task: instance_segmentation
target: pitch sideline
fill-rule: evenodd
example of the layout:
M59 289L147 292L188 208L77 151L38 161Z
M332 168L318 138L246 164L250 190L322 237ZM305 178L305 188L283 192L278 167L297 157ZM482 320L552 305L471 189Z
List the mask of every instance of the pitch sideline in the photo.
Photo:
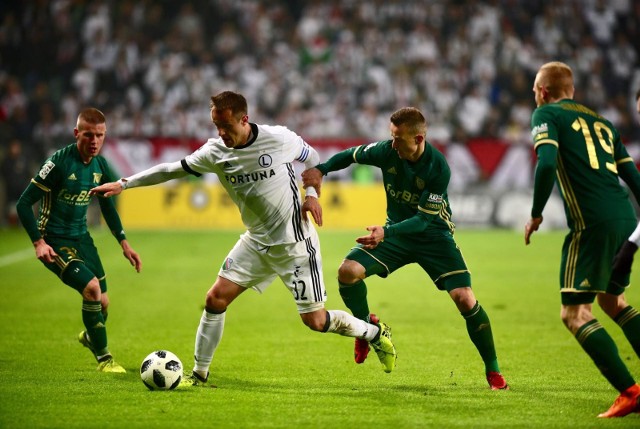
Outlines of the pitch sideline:
M30 258L34 256L34 252L32 248L28 248L23 250L19 251L6 255L0 257L0 268L2 268L13 264Z

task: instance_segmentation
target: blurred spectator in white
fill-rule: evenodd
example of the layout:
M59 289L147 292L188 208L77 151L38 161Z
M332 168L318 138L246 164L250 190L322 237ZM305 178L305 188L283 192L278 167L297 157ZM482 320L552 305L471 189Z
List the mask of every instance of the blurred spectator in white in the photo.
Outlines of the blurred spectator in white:
M32 137L37 153L34 154L37 159L46 159L57 150L63 147L64 144L69 142L72 138L67 129L61 123L57 121L54 107L48 103L40 104L39 120L35 125L33 129Z
M109 5L102 0L93 0L87 3L88 9L87 17L85 18L82 30L82 41L89 46L96 39L96 33L102 33L103 37L108 41L111 37L111 22Z
M196 12L192 3L188 2L181 5L179 13L176 18L175 25L179 32L181 37L184 38L187 45L197 43L199 43L204 33L204 29L201 16Z
M550 7L543 7L543 15L535 17L533 25L534 29L534 37L537 44L544 54L551 58L557 56L564 38L557 16L556 8Z
M2 110L4 116L9 117L13 116L15 110L20 108L25 109L27 108L28 102L27 94L23 90L23 88L18 78L16 77L9 76L4 83L2 90L2 95L0 98L0 107Z
M637 63L638 57L638 41L636 41L636 47L633 46L626 35L619 31L615 33L615 39L612 45L607 51L607 57L612 74L611 78L606 80L611 94L616 95L626 92L630 82L634 68Z
M18 139L12 139L9 144L7 152L2 160L1 167L2 182L4 187L4 205L3 222L10 226L14 226L18 225L18 220L16 208L16 204L23 191L28 184L31 177L32 167L28 161L29 157L23 150L23 143Z
M585 18L588 23L596 41L600 46L604 47L613 41L613 31L617 24L615 12L609 0L596 0L594 6L585 8L584 13Z
M92 68L84 61L81 66L76 69L71 78L72 87L74 88L78 95L80 103L89 104L95 97L98 81L98 77L95 69Z
M468 94L463 97L457 109L456 117L466 134L477 137L482 129L490 110L490 104L485 94L484 95L476 84L472 85Z

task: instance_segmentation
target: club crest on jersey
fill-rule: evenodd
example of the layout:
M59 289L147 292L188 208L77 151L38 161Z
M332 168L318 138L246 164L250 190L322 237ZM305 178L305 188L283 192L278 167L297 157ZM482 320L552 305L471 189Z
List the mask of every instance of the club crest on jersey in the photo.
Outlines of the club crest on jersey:
M425 186L425 184L424 180L418 177L417 176L415 180L416 186L417 186L419 190L423 190Z
M102 173L93 173L93 182L97 184L99 184L102 176Z
M229 270L234 262L232 258L226 258L221 268L223 270Z
M258 163L259 165L264 168L271 166L273 161L271 156L267 154L266 154L259 156Z
M48 160L42 167L38 174L42 179L45 179L55 166L55 164L50 160Z

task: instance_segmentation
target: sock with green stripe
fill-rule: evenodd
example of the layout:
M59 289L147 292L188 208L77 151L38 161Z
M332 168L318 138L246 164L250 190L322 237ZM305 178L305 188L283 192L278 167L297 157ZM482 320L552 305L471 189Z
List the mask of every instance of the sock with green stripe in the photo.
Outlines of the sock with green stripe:
M367 297L367 290L365 281L361 280L351 285L339 282L339 292L344 303L355 317L362 320L368 320L369 312Z
M82 319L89 337L93 346L95 353L98 358L105 355L109 354L107 347L107 335L100 301L89 301L83 300L82 309Z
M638 357L640 357L640 313L636 309L629 305L618 314L613 320L622 328L622 330Z
M621 392L635 384L635 382L628 369L620 357L616 344L600 323L595 318L579 328L575 335L575 337L588 355L589 355L605 378L609 381L612 386Z
M489 317L477 300L476 303L472 309L466 312L461 313L466 322L467 331L470 338L480 354L485 365L485 372L500 372Z

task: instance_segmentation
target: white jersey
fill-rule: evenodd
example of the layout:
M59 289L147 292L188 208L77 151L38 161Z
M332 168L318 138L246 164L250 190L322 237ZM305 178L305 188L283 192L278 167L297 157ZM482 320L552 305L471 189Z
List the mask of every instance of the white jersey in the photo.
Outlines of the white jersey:
M201 147L182 161L183 168L191 174L214 173L218 175L220 181L239 208L242 220L248 231L249 237L266 246L302 241L310 235L309 230L314 228L310 221L306 223L302 218L302 201L295 175L293 161L307 162L312 161L308 168L315 166L319 158L317 152L299 136L285 127L279 126L258 125L251 123L253 137L246 145L234 148L227 148L219 137L210 139Z

